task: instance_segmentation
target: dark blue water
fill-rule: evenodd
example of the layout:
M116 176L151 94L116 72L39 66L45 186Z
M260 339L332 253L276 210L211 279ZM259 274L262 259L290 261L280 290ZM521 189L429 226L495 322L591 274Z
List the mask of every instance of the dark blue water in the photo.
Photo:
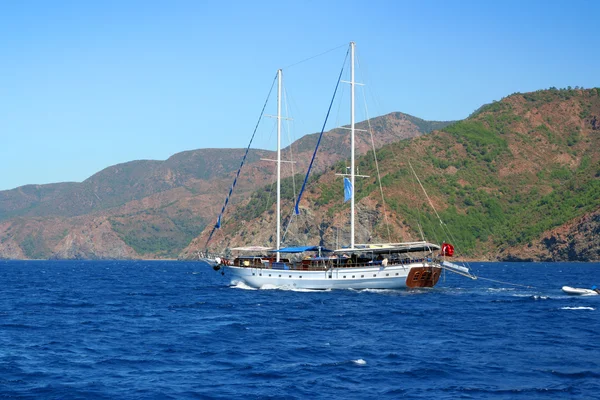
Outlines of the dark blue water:
M351 291L300 292L281 290L250 290L228 287L225 279L200 263L158 262L4 262L0 261L0 398L79 398L126 399L151 398L282 399L397 398L446 399L465 398L484 399L547 398L587 399L600 397L600 296L572 297L561 294L561 285L587 287L600 283L600 264L472 264L476 272L490 279L532 285L528 288L449 275L433 289L413 291Z

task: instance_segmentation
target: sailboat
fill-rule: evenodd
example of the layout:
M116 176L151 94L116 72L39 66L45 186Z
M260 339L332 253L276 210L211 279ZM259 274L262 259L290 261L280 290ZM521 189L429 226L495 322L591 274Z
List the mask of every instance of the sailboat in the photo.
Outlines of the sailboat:
M278 71L278 99L277 196L277 240L275 249L261 248L261 254L243 255L231 259L219 257L206 259L212 264L214 269L220 271L229 278L232 284L241 283L254 288L271 287L287 287L301 289L389 289L435 287L444 269L473 278L467 267L449 262L445 258L453 255L453 246L447 243L440 245L424 241L393 243L355 243L355 198L354 193L356 173L355 162L355 67L355 43L351 41L349 50L350 56L350 112L351 164L348 175L344 177L346 191L350 201L350 242L348 246L334 250L330 250L320 246L281 247L280 237L280 203L281 151L280 147L281 111L281 70ZM257 251L256 247L231 249L242 251ZM280 255L295 254L295 261ZM303 190L301 190L295 205L297 210Z

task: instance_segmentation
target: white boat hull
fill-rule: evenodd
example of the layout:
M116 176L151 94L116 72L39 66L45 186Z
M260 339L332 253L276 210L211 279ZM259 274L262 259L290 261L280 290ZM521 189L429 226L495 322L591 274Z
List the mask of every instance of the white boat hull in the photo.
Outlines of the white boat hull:
M407 284L407 279L411 269L420 269L432 267L437 275L433 284L438 280L441 269L438 265L418 263L420 264L396 265L371 267L335 268L328 270L294 270L225 266L225 274L230 280L232 284L242 283L254 288L277 287L284 287L302 289L394 289L413 287L411 283Z
M564 292L570 295L587 295L585 296L592 295L596 295L600 294L591 289L577 288L575 288L567 286L563 286L562 289Z

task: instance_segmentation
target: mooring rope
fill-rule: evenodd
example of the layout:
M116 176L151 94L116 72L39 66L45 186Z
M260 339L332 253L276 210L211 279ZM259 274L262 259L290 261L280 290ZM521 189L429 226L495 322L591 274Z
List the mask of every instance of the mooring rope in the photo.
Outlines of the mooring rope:
M482 276L477 276L478 279L504 284L508 285L521 287L528 288L535 288L534 286L512 283L504 281L496 280L488 278L480 277Z

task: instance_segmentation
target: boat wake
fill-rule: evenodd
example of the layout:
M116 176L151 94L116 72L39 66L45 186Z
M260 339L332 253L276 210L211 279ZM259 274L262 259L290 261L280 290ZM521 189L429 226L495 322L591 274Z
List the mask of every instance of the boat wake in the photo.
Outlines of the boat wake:
M236 283L232 283L231 287L233 288L245 290L258 290L248 285L243 282L234 282Z
M232 282L231 288L246 290L279 290L283 291L304 292L324 292L331 291L331 289L321 289L323 290L315 289L311 289L299 288L291 286L285 285L280 286L271 284L267 284L263 285L259 288L252 287L243 282L239 282L235 281L237 282Z
M570 307L566 306L568 307L561 307L562 310L589 310L594 311L597 310L593 307L583 306L574 307Z
M284 291L303 292L318 292L331 291L331 289L315 289L299 288L287 285L277 286L279 285L268 284L264 284L266 285L261 286L260 290L280 290Z
M351 291L362 293L374 293L381 294L394 293L398 293L398 290L392 289L348 289Z

